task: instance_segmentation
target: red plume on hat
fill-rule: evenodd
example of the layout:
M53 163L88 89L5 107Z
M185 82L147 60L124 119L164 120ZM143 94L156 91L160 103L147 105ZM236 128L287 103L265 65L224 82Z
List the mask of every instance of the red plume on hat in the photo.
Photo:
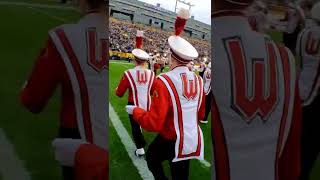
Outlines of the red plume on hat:
M177 16L175 23L175 34L176 36L180 36L180 35L183 31L185 27L186 23L190 16L190 14L189 10L181 8L178 13Z
M141 31L137 30L136 39L136 48L141 49L142 48L143 40L143 31Z

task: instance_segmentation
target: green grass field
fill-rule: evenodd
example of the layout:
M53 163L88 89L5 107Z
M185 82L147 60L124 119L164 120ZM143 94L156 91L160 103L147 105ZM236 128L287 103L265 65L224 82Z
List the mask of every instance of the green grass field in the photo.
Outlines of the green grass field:
M63 23L49 15L60 17L64 19L68 22L72 22L79 18L79 14L73 11L42 8L31 8L22 6L0 5L0 19L1 23L0 34L0 47L1 51L0 56L1 61L0 72L1 72L0 79L2 85L0 89L1 99L1 114L0 127L5 133L7 137L13 145L16 154L23 162L25 167L30 174L33 180L56 180L61 179L60 169L53 157L51 142L57 133L59 116L59 94L55 94L44 111L39 115L34 115L26 111L18 102L18 95L25 81L28 77L32 69L35 59L46 42L48 30ZM41 3L59 4L52 1L41 0ZM5 162L0 162L0 166L6 166ZM29 0L26 2L40 2L40 0L36 1ZM41 13L42 9L46 14Z
M60 95L56 93L42 113L38 115L34 115L25 110L18 102L18 95L20 90L31 71L35 60L40 50L45 44L48 30L65 22L74 22L80 17L76 11L44 8L32 8L24 6L2 5L0 0L0 19L1 23L0 34L0 57L1 61L0 72L0 78L2 85L0 89L1 99L1 112L0 129L4 131L6 136L12 144L16 155L23 163L23 165L30 174L32 180L57 180L61 179L61 173L58 163L54 160L51 146L51 142L57 133L58 128ZM113 125L110 123L109 129L110 165L110 180L137 180L141 179L138 171L131 161L120 140ZM110 63L109 100L119 117L126 130L127 130L131 136L131 132L128 116L124 108L127 102L126 97L120 98L115 96L114 91L124 71L133 66L130 64L118 64ZM190 180L203 179L210 179L210 168L206 167L197 160L193 160L190 169ZM201 125L205 139L205 159L211 163L210 123L206 125ZM53 0L15 0L19 2L36 3L54 5L60 5ZM316 165L312 180L320 180L320 165ZM156 134L143 131L148 143L152 141ZM0 166L6 166L6 162L0 162ZM169 169L166 163L165 168L169 175ZM0 180L8 180L3 178L0 172ZM277 33L275 38L280 38Z

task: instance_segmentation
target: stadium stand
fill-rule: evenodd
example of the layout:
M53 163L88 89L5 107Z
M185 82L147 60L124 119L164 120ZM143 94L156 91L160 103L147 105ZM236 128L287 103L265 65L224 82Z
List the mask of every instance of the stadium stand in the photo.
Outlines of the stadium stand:
M128 21L116 19L114 18L110 18L109 24L110 30L110 37L109 35L110 48L114 55L116 52L129 53L134 49L135 39L136 30L140 30L144 31L145 40L143 48L149 53L157 52L164 53L168 51L169 47L167 42L167 38L173 33L165 31L152 27L137 23L132 23ZM210 59L211 53L210 43L207 41L189 37L188 39L195 47L200 54L200 58L205 56ZM131 56L127 54L122 54L124 56L128 56L129 59Z
M136 0L110 0L109 5L109 13L110 17L114 17L118 19L128 20L133 23L137 23L144 24L148 26L155 27L167 31L173 31L174 24L176 13L165 9L160 6L160 3L156 6ZM211 40L211 26L207 24L201 22L194 19L193 15L188 21L186 27L184 31L187 36L200 39Z

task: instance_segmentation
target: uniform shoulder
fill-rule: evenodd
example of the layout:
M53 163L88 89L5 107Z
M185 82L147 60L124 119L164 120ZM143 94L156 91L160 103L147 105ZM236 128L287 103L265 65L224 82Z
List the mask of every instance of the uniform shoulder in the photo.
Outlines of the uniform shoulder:
M280 55L282 60L286 60L283 58L287 57L286 58L289 62L290 65L291 63L291 66L295 67L296 65L296 61L295 57L289 48L281 44L276 44L276 45L279 50Z
M165 79L168 77L168 73L170 72L164 72L166 73L162 73L156 76L156 81L164 82L162 81L163 77Z
M50 31L49 29L49 35L51 35L51 34L56 32L57 30L61 30L62 29L63 30L72 28L76 25L74 24L64 24L60 25L51 29Z
M160 75L158 75L155 79L153 83L153 86L159 88L163 88L165 85L162 79L164 77Z

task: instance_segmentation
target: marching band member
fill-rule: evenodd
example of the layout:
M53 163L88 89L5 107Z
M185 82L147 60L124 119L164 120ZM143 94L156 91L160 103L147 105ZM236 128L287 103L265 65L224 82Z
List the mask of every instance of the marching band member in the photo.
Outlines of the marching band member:
M285 30L283 33L283 42L287 48L288 47L291 50L294 55L295 53L295 49L298 35L304 25L305 21L305 16L303 11L298 4L295 4L291 2L287 4L287 11L284 19L280 20L287 22L287 25Z
M302 149L301 166L302 167L301 174L301 180L309 180L312 169L317 159L318 155L320 151L320 146L318 142L319 136L320 138L319 129L320 125L319 121L320 115L319 111L320 99L320 76L319 72L320 58L320 1L313 6L311 10L310 21L307 27L299 34L298 41L296 48L297 52L297 56L300 58L301 66L301 70L300 74L299 81L300 94L303 101L303 107L302 112L303 116L302 127L302 138L301 145Z
M127 90L129 90L128 105L134 105L139 107L147 111L149 110L151 104L151 98L150 94L151 90L155 77L155 73L148 69L147 68L147 63L150 58L148 54L142 49L143 35L143 31L137 31L136 42L136 49L133 50L132 53L134 55L134 59L135 67L126 71L125 72L116 90L116 94L119 98L123 96ZM134 121L132 115L129 113L129 117L131 125L133 138L137 148L135 152L135 156L143 156L145 153L144 149L146 142L144 138L139 124Z
M190 15L188 10L181 9L178 14L175 24L175 35L169 37L168 41L171 51L170 71L159 76L154 83L154 90L150 111L134 106L127 106L126 108L128 113L133 115L133 119L145 129L154 132L160 133L150 145L146 154L146 158L149 169L157 180L162 180L167 179L163 171L162 162L168 160L170 165L172 178L174 180L187 180L189 175L189 165L190 159L203 159L204 144L202 132L198 124L204 117L205 109L205 102L202 78L189 70L186 66L188 63L198 57L198 53L194 47L187 41L180 36L185 26L187 19Z
M205 100L206 103L205 108L205 116L203 120L199 122L206 124L208 121L207 119L209 114L211 110L212 91L211 90L211 61L206 68L206 70L204 72L203 78L204 82L204 86Z

